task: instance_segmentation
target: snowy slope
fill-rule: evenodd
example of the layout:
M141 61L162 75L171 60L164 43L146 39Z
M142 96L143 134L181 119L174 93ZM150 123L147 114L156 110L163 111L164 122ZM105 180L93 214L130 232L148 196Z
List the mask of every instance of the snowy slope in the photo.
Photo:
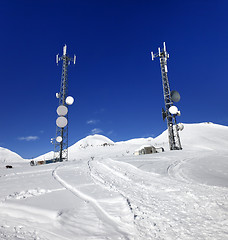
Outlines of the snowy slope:
M228 142L228 127L216 124L210 123L202 123L198 124L184 124L185 128L181 134L183 143L186 148L200 148L211 149L224 150L227 148Z
M17 154L16 153L9 150L5 148L1 147L0 148L0 163L20 162L23 161L22 157L21 157Z
M90 136L80 141L69 148L70 161L66 162L32 167L27 163L23 162L12 169L0 168L0 239L38 239L42 240L53 239L98 239L124 239L141 240L148 239L171 240L175 239L194 240L223 240L228 239L228 143L228 127L212 124L204 123L200 124L185 124L185 128L181 135L183 151L168 151L167 138L167 131L154 139L139 139L116 143L100 135ZM149 144L166 147L166 151L161 153L137 156L133 155L134 150L141 146Z
M228 127L208 122L205 123L188 124L184 124L184 130L180 132L181 143L182 143L184 149L190 149L195 148L200 149L223 149L227 147L228 141ZM168 150L167 134L167 130L164 132L159 136L155 139L157 144L164 144Z

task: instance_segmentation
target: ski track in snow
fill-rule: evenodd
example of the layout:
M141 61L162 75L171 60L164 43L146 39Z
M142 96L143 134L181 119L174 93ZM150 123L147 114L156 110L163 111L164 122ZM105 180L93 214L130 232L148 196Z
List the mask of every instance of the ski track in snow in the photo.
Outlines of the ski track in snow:
M90 204L96 212L101 221L106 221L104 222L113 228L119 233L118 239L132 239L131 234L131 233L126 231L124 225L123 227L123 222L122 222L116 217L111 216L104 208L102 205L102 199L99 201L94 198L93 198L91 194L84 193L84 192L79 190L80 186L80 185L73 186L73 185L63 179L58 172L61 169L67 169L68 171L72 171L72 163L70 166L62 165L56 167L52 174L53 176L59 183L76 196L80 198L88 204ZM84 184L84 188L86 185L88 186L92 184ZM129 230L129 226L125 226L128 228ZM73 170L75 167L74 165Z
M189 184L193 182L193 180L185 175L182 170L183 169L183 165L187 163L186 162L190 161L194 158L192 157L190 158L188 158L180 160L175 161L170 165L168 166L167 171L168 175L173 179L178 179L178 180L187 184Z
M156 174L147 173L121 162L116 162L109 159L104 161L91 162L92 175L96 181L104 185L111 190L117 191L127 199L130 207L134 213L135 219L134 221L140 234L139 239L209 239L224 240L225 236L228 237L228 220L227 222L228 213L223 211L228 208L228 201L227 190L219 187L202 186L198 184L189 185L179 181L160 177ZM195 225L196 220L202 225ZM177 171L174 167L173 172Z

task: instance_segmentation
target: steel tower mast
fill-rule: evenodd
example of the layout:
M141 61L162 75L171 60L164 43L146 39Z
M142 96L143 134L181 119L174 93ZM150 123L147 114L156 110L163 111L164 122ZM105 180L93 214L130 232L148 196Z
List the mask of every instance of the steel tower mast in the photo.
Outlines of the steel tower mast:
M63 56L59 58L59 53L56 57L56 61L57 65L60 60L63 60L62 71L61 79L60 92L55 94L57 95L56 96L59 100L59 107L57 108L57 112L59 116L56 121L56 126L57 124L56 131L55 148L54 155L54 160L62 162L63 160L68 161L68 110L67 105L71 105L74 101L72 97L68 96L68 67L72 61L75 65L76 60L76 56L74 54L74 58L71 58L66 54L67 48L66 44L63 48Z
M162 77L163 89L164 98L165 106L165 110L162 111L163 117L163 121L165 118L167 119L168 135L170 150L180 150L182 149L179 135L179 128L176 121L176 116L180 114L180 113L177 108L173 105L174 98L176 97L175 95L178 95L177 98L180 98L179 94L177 91L172 91L171 93L170 89L167 72L168 72L167 65L167 60L169 56L168 52L166 50L166 46L164 41L163 49L158 48L158 53L154 55L152 51L151 53L152 57L152 61L154 58L159 57L160 61L161 73ZM172 96L172 92L175 94ZM174 107L174 112L173 110Z

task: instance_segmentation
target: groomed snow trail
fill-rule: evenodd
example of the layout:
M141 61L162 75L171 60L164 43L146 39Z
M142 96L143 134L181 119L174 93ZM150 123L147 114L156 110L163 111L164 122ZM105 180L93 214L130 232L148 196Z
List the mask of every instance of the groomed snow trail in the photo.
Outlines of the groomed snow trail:
M227 189L223 188L209 186L205 186L198 184L180 182L180 181L152 173L145 172L126 163L114 161L110 158L105 160L93 161L91 163L92 175L95 181L100 184L113 191L117 191L126 198L134 215L134 222L140 235L135 239L163 239L167 240L180 239L190 240L201 239L210 239L223 240L228 238L228 198Z
M89 234L88 228L82 229L82 223L83 219L77 221L76 218L78 218L77 214L66 212L61 214L59 221L67 223L68 224L64 225L72 231L78 228L82 230L81 233L83 237L87 231L86 237L96 239L134 239L135 231L133 221L133 216L125 199L118 193L110 191L94 183L93 179L91 178L90 171L91 170L87 161L79 161L58 166L53 172L54 178L63 186L77 197L83 200L85 210L90 212L94 216L86 220L87 223L94 224L94 218L98 218L99 224L95 229L91 227L91 231ZM75 224L70 229L69 227L69 223L68 219L70 214L70 221Z
M171 164L167 167L167 172L170 178L178 180L187 184L193 183L193 179L192 179L185 174L184 172L185 168L184 165L188 164L188 162L190 162L194 159L193 155L192 157L186 158L180 160L176 160Z

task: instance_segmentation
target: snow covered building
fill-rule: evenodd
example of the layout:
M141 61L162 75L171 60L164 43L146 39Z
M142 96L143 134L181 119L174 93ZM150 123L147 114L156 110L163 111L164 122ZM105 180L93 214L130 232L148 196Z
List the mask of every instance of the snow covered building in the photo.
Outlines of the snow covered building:
M162 148L155 148L154 146L148 145L144 145L139 148L140 149L135 150L134 155L140 155L149 154L161 152L164 152L164 148L160 147Z

